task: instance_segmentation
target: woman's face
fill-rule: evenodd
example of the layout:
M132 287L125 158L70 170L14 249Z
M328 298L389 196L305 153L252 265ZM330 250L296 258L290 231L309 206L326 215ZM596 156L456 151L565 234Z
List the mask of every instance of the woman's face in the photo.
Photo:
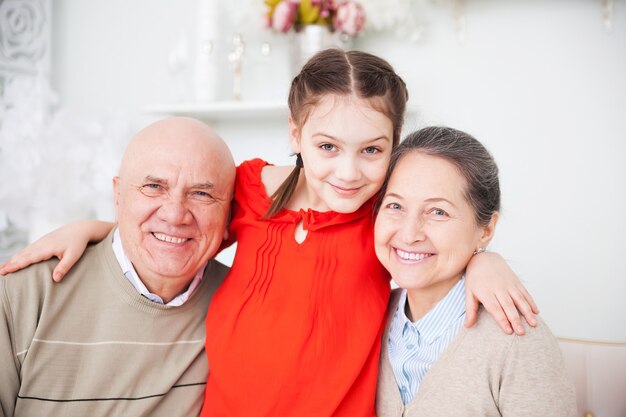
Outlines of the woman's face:
M466 181L453 164L442 158L427 155L418 151L411 151L400 160L393 171L376 220L375 229L376 254L398 285L403 288L430 292L439 297L443 297L462 275L474 251L488 243L495 227L495 215L492 226L482 227L476 223L473 209L465 197Z

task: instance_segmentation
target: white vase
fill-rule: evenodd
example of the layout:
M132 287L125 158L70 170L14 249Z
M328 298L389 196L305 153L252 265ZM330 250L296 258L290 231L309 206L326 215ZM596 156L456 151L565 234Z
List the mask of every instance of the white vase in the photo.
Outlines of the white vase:
M218 60L218 41L221 27L220 24L218 3L217 0L197 0L196 46L195 58L194 85L194 91L196 102L201 103L213 102L218 100L219 83L220 75Z
M305 25L298 31L294 33L291 42L290 59L291 71L294 76L298 74L304 64L316 53L322 50L330 48L338 48L344 50L349 50L352 46L352 37L338 31L332 32L328 26L322 25Z

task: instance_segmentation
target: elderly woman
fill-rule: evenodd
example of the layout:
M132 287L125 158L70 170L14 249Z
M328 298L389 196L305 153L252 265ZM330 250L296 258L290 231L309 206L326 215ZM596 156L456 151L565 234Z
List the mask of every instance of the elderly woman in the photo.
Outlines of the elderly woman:
M381 197L375 228L376 254L400 288L393 291L388 310L388 322L383 338L376 406L378 416L574 416L576 412L573 386L566 376L560 350L554 337L542 321L536 328L527 327L525 336L506 335L487 314L479 313L478 325L472 330L462 327L465 316L464 271L472 256L484 250L494 235L500 206L500 194L497 165L485 148L470 135L450 128L429 127L409 135L394 152Z

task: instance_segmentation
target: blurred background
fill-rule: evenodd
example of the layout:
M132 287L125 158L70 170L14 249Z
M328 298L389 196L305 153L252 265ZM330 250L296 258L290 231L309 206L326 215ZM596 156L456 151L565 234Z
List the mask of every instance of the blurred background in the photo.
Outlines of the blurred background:
M500 166L503 192L503 214L492 250L502 253L536 299L553 332L562 337L607 342L626 342L626 262L626 15L626 1L574 0L403 0L360 1L367 18L358 35L335 36L333 42L386 57L407 83L411 95L404 133L431 124L444 124L469 132L486 144ZM256 156L281 165L293 162L288 148L286 94L294 72L297 36L293 28L284 32L266 29L266 7L262 0L107 0L0 0L0 257L5 258L26 242L67 221L89 217L114 220L110 185L125 144L138 129L153 120L177 113L199 118L213 126L229 144L237 162Z

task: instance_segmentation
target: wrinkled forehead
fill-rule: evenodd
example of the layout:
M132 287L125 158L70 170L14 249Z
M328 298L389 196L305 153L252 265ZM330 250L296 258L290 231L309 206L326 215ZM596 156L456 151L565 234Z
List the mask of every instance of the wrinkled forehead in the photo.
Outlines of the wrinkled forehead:
M210 183L217 187L223 180L225 170L222 162L217 154L211 150L209 146L193 146L182 142L172 146L148 146L140 148L133 156L126 161L128 166L123 170L127 179L134 182L143 181L148 178L159 178L172 186L176 185L185 186L201 183Z

